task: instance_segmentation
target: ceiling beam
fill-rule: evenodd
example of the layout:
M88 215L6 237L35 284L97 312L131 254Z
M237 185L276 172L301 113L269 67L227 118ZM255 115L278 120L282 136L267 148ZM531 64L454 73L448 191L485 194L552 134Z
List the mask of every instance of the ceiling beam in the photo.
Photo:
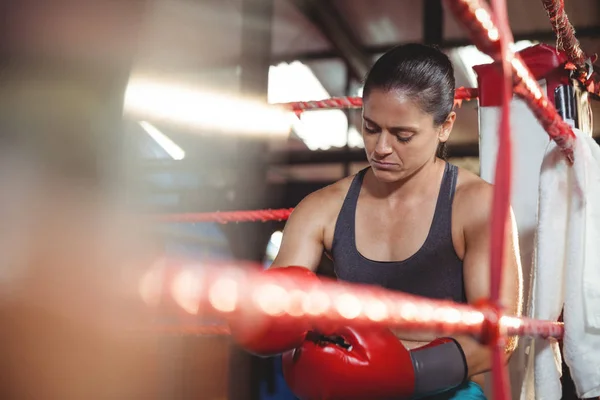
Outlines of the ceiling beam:
M335 49L333 53L337 57L342 58L347 65L349 72L355 79L362 80L368 71L372 63L370 55L365 51L349 25L341 18L339 11L335 7L330 0L290 0L296 7L310 22L314 24L317 28L329 41Z
M282 62L289 62L297 60L304 62L316 61L328 59L335 59L341 56L334 51L324 51L322 52L312 52L292 54L285 54L274 56L271 62L275 64ZM556 36L552 30L544 30L542 31L536 31L514 34L515 41L528 40L543 42L555 42ZM577 29L577 35L578 39L591 39L600 38L600 26L591 26ZM445 40L437 45L442 49L450 49L474 44L468 38L460 39ZM375 46L367 46L363 47L363 51L369 55L372 56L384 53L401 42Z
M443 42L444 14L444 10L442 0L424 0L422 5L423 9L423 40L425 44L432 45L438 45Z
M275 165L279 166L292 165L305 165L334 164L360 162L366 161L365 150L360 148L351 149L342 148L333 150L318 150L314 151L310 150L276 151L268 153L265 157L267 165ZM181 161L163 160L141 161L138 168L143 173L151 174L154 173L194 173L198 174L197 170L202 170L207 167L206 163L203 163L201 159L191 159L187 158ZM451 157L478 157L479 153L478 148L478 142L473 143L457 144L448 144L448 155Z

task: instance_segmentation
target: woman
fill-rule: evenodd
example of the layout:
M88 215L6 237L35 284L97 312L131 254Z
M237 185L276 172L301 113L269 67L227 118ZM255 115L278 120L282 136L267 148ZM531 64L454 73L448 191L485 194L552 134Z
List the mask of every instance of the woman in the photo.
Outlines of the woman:
M296 208L286 224L280 249L272 267L303 266L315 272L324 250L332 259L338 280L375 285L435 299L448 299L461 303L473 303L489 297L490 222L492 199L492 186L470 172L459 169L443 160L444 150L456 117L453 107L455 85L452 64L444 54L431 47L413 44L394 48L377 61L366 78L363 94L363 123L362 130L369 167L354 175L309 195ZM482 389L483 374L491 368L491 352L471 337L438 338L399 331L395 335L410 352L411 365L398 367L417 377L415 388L409 387L410 395L444 392L436 399L485 399ZM278 354L301 345L305 337L304 327L277 328L255 336L250 330L233 327L232 331L243 346L258 355ZM521 274L514 221L507 221L506 258L500 298L506 313L519 315L521 305ZM311 281L311 272L301 268L274 268L270 273ZM400 344L387 331L385 335L390 350ZM506 348L506 357L510 355L516 345L514 338Z
M362 131L369 167L307 196L296 208L286 224L280 250L272 266L301 265L315 271L324 251L332 258L338 279L358 283L377 284L387 288L436 299L448 299L462 303L472 303L489 297L489 268L492 186L477 176L444 161L444 150L456 117L453 108L455 84L453 67L448 57L438 50L424 45L412 44L397 47L384 54L374 65L365 80L363 95ZM485 398L482 389L483 373L491 369L491 351L470 337L455 337L465 353L469 382L446 394L444 398ZM502 303L507 313L520 314L522 285L516 231L512 217L508 224L505 270L502 285ZM395 332L409 350L420 346L436 338ZM516 340L512 340L506 351L508 357L516 345Z

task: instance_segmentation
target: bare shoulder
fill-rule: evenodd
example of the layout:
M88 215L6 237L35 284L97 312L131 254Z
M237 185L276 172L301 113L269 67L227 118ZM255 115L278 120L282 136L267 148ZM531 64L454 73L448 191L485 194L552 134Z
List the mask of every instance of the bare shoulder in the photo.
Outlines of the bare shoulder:
M486 221L489 219L491 213L493 196L493 185L489 183L470 171L461 168L459 170L454 202L456 211L463 225Z

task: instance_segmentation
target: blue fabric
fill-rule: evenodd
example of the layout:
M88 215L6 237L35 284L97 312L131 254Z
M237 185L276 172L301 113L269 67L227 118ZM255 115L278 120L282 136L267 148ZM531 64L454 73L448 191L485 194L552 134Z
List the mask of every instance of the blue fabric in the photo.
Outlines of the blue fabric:
M274 357L274 370L275 378L274 391L270 392L265 381L261 382L260 395L260 400L297 400L287 385L283 376L281 357ZM428 397L421 400L487 400L481 387L476 383L469 381L456 389L433 396Z
M274 357L274 389L271 393L268 386L267 382L263 381L260 385L260 400L298 400L295 396L291 391L285 381L282 370L282 360L280 356L278 357Z
M470 381L451 391L449 391L433 396L425 398L427 400L487 400L481 387L477 384Z

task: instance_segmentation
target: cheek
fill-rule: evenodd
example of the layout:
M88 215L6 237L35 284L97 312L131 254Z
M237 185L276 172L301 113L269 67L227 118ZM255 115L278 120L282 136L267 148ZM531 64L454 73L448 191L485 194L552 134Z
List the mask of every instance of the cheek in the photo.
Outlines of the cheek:
M415 149L418 148L421 153L425 156L429 156L433 150L434 153L437 148L439 142L438 138L437 133L433 132L430 134L424 135L418 139L418 143L415 139Z
M399 158L400 158L406 162L410 162L412 160L419 161L426 158L430 157L432 151L434 151L437 147L437 142L432 142L429 138L426 140L422 140L425 138L420 138L418 139L414 139L407 143L398 143L395 147L395 151Z

